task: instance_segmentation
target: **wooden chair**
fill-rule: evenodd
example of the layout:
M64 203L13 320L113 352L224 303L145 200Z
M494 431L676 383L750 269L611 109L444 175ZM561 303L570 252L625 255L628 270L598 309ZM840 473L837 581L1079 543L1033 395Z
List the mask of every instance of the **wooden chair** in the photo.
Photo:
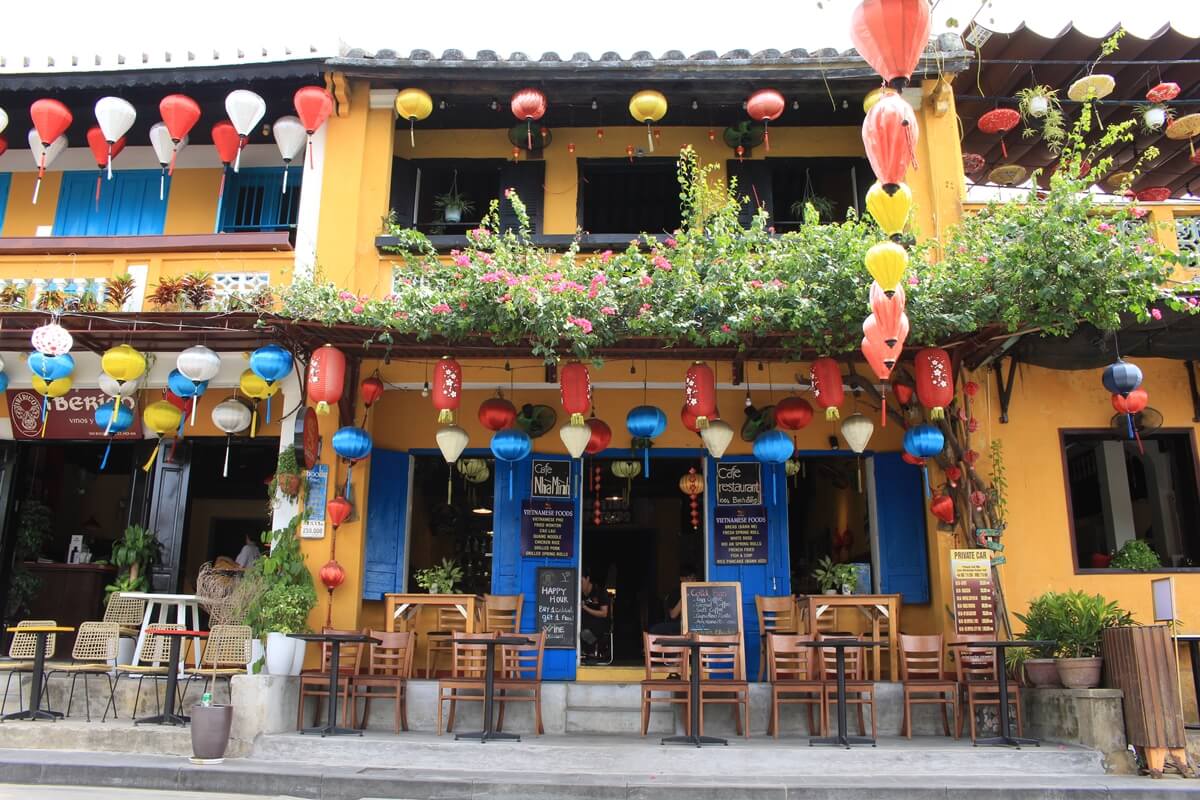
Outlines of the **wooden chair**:
M200 667L192 667L185 670L190 684L192 680L199 679L214 683L222 678L226 680L229 701L232 705L232 676L245 674L252 657L252 633L249 625L218 624L212 626L203 649Z
M113 663L117 656L120 628L116 622L82 622L77 631L70 663L47 664L47 679L56 674L71 675L71 683L66 716L70 715L78 675L83 675L85 684L85 707L86 719L90 723L90 707L88 677L93 674L104 675L112 692L113 688Z
M643 633L643 644L645 677L641 682L641 736L647 736L651 706L656 703L682 706L686 729L691 729L690 709L689 650L681 647L670 647L659 644L659 640L680 639L679 635L659 635Z
M430 679L436 678L436 668L440 655L448 655L452 656L454 639L457 634L465 633L467 625L467 620L456 608L440 606L436 608L437 629L425 635L427 644L425 670L425 678Z
M773 596L755 595L755 600L760 638L760 654L758 682L762 682L766 672L768 639L771 634L799 634L799 613L795 599L792 595L782 596Z
M0 664L0 671L7 672L6 686L3 700L0 704L0 714L6 708L9 691L13 677L18 677L18 709L23 710L21 686L21 675L32 672L37 643L37 638L35 634L17 632L12 635L9 648L8 659ZM27 619L18 621L14 627L52 627L58 624L53 620L37 620ZM56 634L48 634L43 652L46 659L52 658L56 647Z
M742 643L740 634L725 635L697 635L696 639L702 643L734 643L735 647L702 647L699 652L700 680L700 708L699 735L704 735L703 715L705 704L730 705L735 725L736 734L750 738L749 719L749 690L746 674Z
M496 730L502 732L506 705L512 702L533 702L536 735L544 734L541 710L541 691L542 669L545 641L545 632L525 634L531 641L531 645L500 645L500 676L495 680L494 687L497 694L495 699L499 706Z
M457 701L484 703L487 646L482 642L496 637L496 633L457 633L451 639L452 671L451 677L438 680L438 699L437 734L442 735L443 704L449 702L449 713L446 719L446 731L450 733L453 729Z
M958 738L959 694L957 681L946 679L943 671L946 653L942 635L912 635L900 634L901 652L900 667L903 686L903 712L902 729L907 739L912 737L912 705L932 704L940 707L945 735L951 736L951 722L947 717L947 707L951 708L955 729L955 738Z
M483 627L484 632L503 633L516 633L519 628L524 596L520 594L514 595L498 595L484 594Z
M824 684L817 666L816 648L802 643L815 641L811 634L769 634L767 646L772 709L767 732L778 739L780 709L783 704L801 704L807 706L809 732L813 735L825 735L824 722L826 718ZM818 713L814 722L814 706ZM819 726L819 732L813 733Z
M136 717L140 694L144 680L148 678L155 682L167 678L169 667L170 637L153 634L146 634L132 664L117 666L111 686L110 697L101 721L105 721L110 707L114 715L114 720L118 718L115 700L115 691L122 677L138 678L138 686L130 716ZM152 627L163 630L185 630L184 625L176 623L157 623ZM154 691L156 713L162 713L157 690Z
M300 674L300 692L298 706L297 729L303 730L303 712L306 697L317 697L317 707L314 725L319 723L323 707L328 703L331 666L332 644L322 641L321 652L321 667L316 670L303 670ZM350 698L350 689L353 679L360 671L365 650L364 644L358 643L344 643L340 646L338 675L336 679L337 692L341 695L342 722L344 726L349 716ZM321 633L348 634L357 634L361 631L327 628L323 628ZM337 720L330 720L329 724L337 725Z
M371 644L368 651L366 672L360 675L355 675L351 683L351 701L352 726L366 728L369 718L370 702L374 699L392 699L394 703L394 732L399 733L401 729L408 731L407 712L407 681L411 675L416 639L416 633L382 631L373 629L368 632L371 637L379 640L380 644ZM365 701L361 727L358 723L357 701L360 697Z
M958 683L967 700L966 715L959 715L957 733L960 738L965 717L969 717L971 724L971 738L973 745L977 737L976 706L997 706L998 710L1002 701L999 695L997 668L1004 668L1003 664L997 666L994 649L983 647L970 647L972 641L987 641L993 638L987 635L963 635L949 647L955 652L956 675ZM1023 735L1023 723L1019 683L1009 680L1007 703L1014 705L1018 738Z
M864 706L870 706L872 738L877 738L877 711L875 703L875 682L866 679L866 657L865 648L846 647L845 652L845 698L848 707L855 707L857 712L859 735L865 735ZM837 700L837 676L836 653L833 648L817 648L820 652L821 668L825 681L824 698L825 696L823 727L828 730L831 706L835 705ZM818 634L818 640L830 638L856 638L852 636Z

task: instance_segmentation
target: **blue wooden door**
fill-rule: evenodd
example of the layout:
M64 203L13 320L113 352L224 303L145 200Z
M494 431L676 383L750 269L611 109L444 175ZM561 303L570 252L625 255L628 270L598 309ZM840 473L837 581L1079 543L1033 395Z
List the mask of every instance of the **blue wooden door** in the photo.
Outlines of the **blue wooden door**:
M101 236L158 235L162 233L165 221L166 201L159 199L160 170L119 170L114 172L113 180L101 179L99 202L96 198L96 171L71 171L63 174L53 230L55 236Z
M412 456L407 452L386 450L375 448L369 460L370 476L367 509L363 594L364 599L381 600L386 593L404 592L406 544L412 468Z
M716 565L713 523L715 509L717 471L720 464L755 462L753 456L729 456L718 461L707 458L707 581L738 581L742 584L743 621L747 675L752 680L758 676L760 643L755 602L755 595L783 596L791 593L788 531L786 475L782 466L762 465L763 500L768 520L768 560L766 564L728 565Z
M11 183L11 173L0 173L0 234L2 234L4 221L8 202Z
M524 596L520 631L534 632L536 621L536 572L538 567L546 566L579 568L581 543L581 506L580 489L582 477L580 461L571 459L572 502L575 506L575 521L573 556L569 559L526 558L521 555L521 502L531 497L532 460L566 460L565 456L536 454L519 462L496 461L493 545L492 593L505 595L520 594ZM556 680L575 680L578 649L554 649L545 650L543 665L543 678Z
M870 459L873 472L875 514L877 529L880 591L887 594L900 593L904 604L930 603L930 591L924 494L920 469L903 461L900 453L877 453Z

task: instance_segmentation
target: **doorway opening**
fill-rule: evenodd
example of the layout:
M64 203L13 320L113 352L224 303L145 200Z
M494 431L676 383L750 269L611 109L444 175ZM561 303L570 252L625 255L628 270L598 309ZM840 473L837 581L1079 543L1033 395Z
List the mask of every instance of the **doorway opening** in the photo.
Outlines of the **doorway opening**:
M412 465L413 473L405 583L405 592L416 593L427 591L418 584L418 574L423 570L440 567L447 559L455 564L462 573L454 591L469 594L491 593L494 486L495 463L493 457L467 453L453 464L448 464L440 454L414 455Z
M857 573L855 593L872 593L872 540L867 487L864 471L867 465L858 458L832 455L795 458L788 466L788 520L791 587L794 594L819 594L822 590L813 574L821 560L828 557L833 564L853 564Z

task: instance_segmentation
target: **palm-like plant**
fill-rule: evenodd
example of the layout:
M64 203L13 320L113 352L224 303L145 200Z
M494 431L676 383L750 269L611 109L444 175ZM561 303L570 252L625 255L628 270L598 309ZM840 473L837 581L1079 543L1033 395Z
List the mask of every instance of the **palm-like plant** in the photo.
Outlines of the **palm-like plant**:
M192 310L198 311L203 310L211 304L215 296L216 288L210 273L199 271L186 274L180 281L180 289L187 306Z
M108 280L104 290L104 303L114 310L122 310L132 298L136 288L136 281L130 273L126 272Z

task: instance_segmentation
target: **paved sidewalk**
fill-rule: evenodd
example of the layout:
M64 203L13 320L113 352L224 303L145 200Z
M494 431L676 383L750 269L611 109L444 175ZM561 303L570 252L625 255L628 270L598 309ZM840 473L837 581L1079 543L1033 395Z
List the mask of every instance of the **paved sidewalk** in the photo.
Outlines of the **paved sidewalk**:
M54 786L12 785L0 784L0 800L268 800L261 795L223 794L196 792L141 790L71 786ZM269 800L290 800L280 795Z

